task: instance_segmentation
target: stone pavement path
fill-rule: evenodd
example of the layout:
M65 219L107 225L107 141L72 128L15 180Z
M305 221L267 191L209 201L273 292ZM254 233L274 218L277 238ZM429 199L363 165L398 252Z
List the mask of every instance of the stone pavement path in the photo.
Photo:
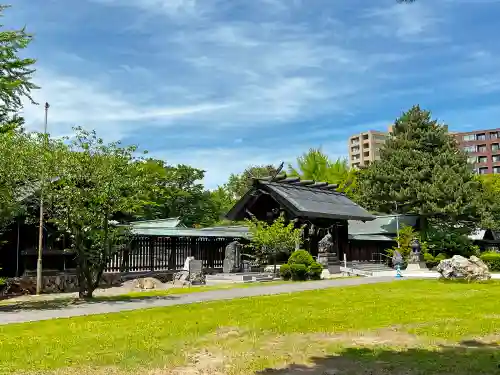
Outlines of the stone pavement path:
M311 290L315 290L336 287L350 286L395 281L395 277L370 277L368 278L351 278L319 281L315 282L295 283L275 285L265 285L248 288L240 288L174 295L151 299L146 299L122 301L106 301L90 302L53 309L21 309L14 311L0 311L0 325L71 317L127 311L150 308L219 300L226 300L247 297L282 294Z

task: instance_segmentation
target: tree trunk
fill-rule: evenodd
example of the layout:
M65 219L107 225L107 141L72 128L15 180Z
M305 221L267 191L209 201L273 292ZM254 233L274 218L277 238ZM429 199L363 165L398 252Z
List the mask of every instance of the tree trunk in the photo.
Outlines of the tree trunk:
M428 240L427 239L428 229L428 217L423 215L421 216L420 217L420 229L421 239L424 241Z

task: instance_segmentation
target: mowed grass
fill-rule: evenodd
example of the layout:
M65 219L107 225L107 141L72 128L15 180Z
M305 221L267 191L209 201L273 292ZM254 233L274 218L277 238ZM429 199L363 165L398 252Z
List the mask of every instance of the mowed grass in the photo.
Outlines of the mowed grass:
M370 374L374 375L457 374L500 374L500 283L470 284L441 283L435 280L406 280L386 283L312 291L283 295L241 299L40 322L0 326L0 374L208 374L334 374L339 375Z

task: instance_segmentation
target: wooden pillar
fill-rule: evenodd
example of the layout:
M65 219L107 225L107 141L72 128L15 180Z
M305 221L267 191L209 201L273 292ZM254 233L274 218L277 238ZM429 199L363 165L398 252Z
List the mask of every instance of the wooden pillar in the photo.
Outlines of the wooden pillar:
M175 270L176 268L177 245L177 237L170 237L170 245L171 245L169 257L168 262L168 269L171 270Z
M150 236L149 241L149 267L152 272L155 270L154 263L154 249L156 242L156 237Z
M195 257L196 260L198 254L196 254L197 246L197 237L191 237L190 240L190 256ZM202 260L201 258L200 260Z

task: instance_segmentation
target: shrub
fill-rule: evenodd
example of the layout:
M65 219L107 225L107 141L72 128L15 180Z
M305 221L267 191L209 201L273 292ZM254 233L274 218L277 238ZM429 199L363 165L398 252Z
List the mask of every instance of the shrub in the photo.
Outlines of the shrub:
M313 280L319 280L321 279L321 275L323 270L323 266L321 264L317 262L313 262L308 268L308 274L310 279Z
M288 264L290 265L297 264L301 264L305 265L306 268L310 266L311 264L315 262L314 259L310 253L305 250L297 250L293 252L288 260Z
M438 263L443 260L448 259L448 256L444 253L439 253L435 258L435 259Z
M291 279L294 281L304 281L307 279L308 271L306 265L302 264L292 264L291 266L290 264L291 275Z
M426 264L427 268L431 269L435 267L439 264L439 262L432 254L428 253L424 253L423 257Z
M286 264L284 264L280 266L279 273L281 277L284 280L290 280L291 276L291 269L290 265Z
M500 271L500 253L494 252L484 252L480 257L480 258L488 267L490 271Z

